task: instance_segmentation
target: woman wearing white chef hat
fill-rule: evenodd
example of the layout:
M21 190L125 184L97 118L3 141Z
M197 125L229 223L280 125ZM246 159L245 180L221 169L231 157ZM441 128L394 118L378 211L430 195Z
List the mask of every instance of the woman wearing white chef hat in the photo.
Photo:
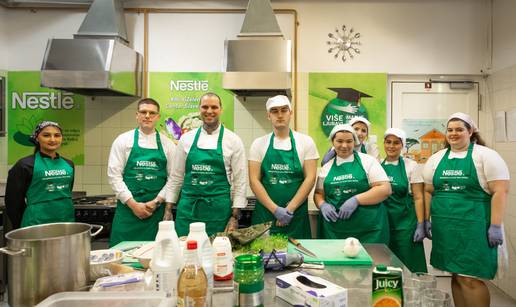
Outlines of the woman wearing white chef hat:
M384 147L386 154L386 159L382 162L382 166L386 172L390 180L392 190L392 194L384 201L388 213L390 229L390 240L389 247L408 268L413 272L427 272L424 249L422 242L425 236L424 223L423 180L420 168L415 161L401 156L401 152L406 144L406 133L402 130L398 128L388 128L384 134Z
M433 239L431 257L432 267L452 273L452 289L455 306L490 306L489 290L482 279L493 279L497 271L497 246L503 243L502 221L507 199L510 178L508 168L505 162L497 152L485 146L478 133L478 128L469 115L462 113L454 113L448 119L446 133L447 147L437 152L428 159L424 168L426 215L431 217L431 221L426 222L427 235Z
M389 244L389 230L387 214L385 207L382 203L391 193L391 189L388 177L378 161L371 156L355 151L355 144L359 142L358 137L353 127L349 125L336 125L330 133L330 139L337 155L327 162L321 169L318 177L314 195L314 202L320 210L318 226L318 237L326 239L340 239L350 237L354 237L365 243L378 243Z
M353 127L358 137L358 141L355 145L355 150L362 153L371 155L379 161L380 161L380 156L378 148L376 143L371 143L367 142L367 141L371 127L371 123L364 117L360 116L356 116L349 120L348 124ZM322 160L321 165L323 165L335 156L335 151L333 147L325 154Z

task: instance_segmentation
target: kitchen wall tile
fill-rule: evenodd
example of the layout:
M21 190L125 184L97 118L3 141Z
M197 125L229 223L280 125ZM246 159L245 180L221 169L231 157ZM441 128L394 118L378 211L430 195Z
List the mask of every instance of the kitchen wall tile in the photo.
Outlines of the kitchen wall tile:
M86 185L92 184L96 184L100 185L101 183L101 166L95 165L86 165L84 169L83 180L83 184Z
M100 110L95 109L93 110L86 110L85 113L85 128L87 129L91 129L101 127L103 122L102 119L101 115L102 111Z
M101 142L102 146L111 146L112 143L118 135L122 133L122 129L118 127L106 128L103 127L102 129Z
M84 183L83 188L87 193L88 196L97 195L103 194L102 193L102 185L98 184L85 184Z
M121 125L121 117L120 110L106 109L101 110L102 126L104 128L112 128L110 127L119 128Z
M101 184L105 185L109 185L109 181L107 173L107 164L101 166Z
M104 195L114 195L114 193L110 185L108 184L102 184L101 187L101 194Z
M125 109L121 111L120 112L120 127L124 129L124 130L128 130L136 127L137 126L136 117L136 108L133 108L129 109Z
M102 147L100 146L85 146L85 165L101 165L105 162L102 159Z
M80 165L76 165L75 167L74 180L74 185L78 183L78 184L82 184L83 182L83 170L85 166Z
M102 129L99 127L92 127L90 128L86 128L84 138L85 146L101 146L102 142L101 141Z

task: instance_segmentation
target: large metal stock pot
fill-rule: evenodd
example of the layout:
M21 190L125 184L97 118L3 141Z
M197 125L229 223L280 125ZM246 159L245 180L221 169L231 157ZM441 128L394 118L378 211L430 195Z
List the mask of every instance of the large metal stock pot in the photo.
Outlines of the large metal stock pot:
M11 231L6 235L7 241L7 247L0 248L0 252L10 255L8 262L8 301L11 307L22 306L32 306L38 303L53 293L78 290L85 287L89 279L89 257L91 244L90 239L102 231L102 226L79 223L53 223L27 227ZM98 228L95 233L91 232L93 228Z

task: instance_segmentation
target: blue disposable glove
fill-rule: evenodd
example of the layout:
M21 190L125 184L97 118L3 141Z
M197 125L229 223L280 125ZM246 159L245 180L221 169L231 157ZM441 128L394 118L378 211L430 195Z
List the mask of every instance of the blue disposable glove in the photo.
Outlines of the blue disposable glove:
M428 239L432 239L432 225L430 221L429 220L425 220L424 223L425 232L426 236Z
M319 209L321 212L324 219L329 222L336 222L338 218L338 214L335 207L329 203L323 202L319 207Z
M421 223L417 223L417 226L413 237L413 241L416 242L422 242L425 237L425 223L423 222Z
M501 225L491 224L488 230L488 236L489 246L494 247L503 243L503 237Z
M293 217L293 213L289 212L287 209L287 208L280 207L278 206L275 211L274 214L275 218L283 225L288 225L292 219Z
M342 219L349 219L354 212L358 206L359 204L357 199L355 195L344 202L341 206L339 210L339 218Z
M321 166L322 166L328 162L330 160L336 156L336 153L334 148L333 147L328 150L328 151L324 156L321 162Z

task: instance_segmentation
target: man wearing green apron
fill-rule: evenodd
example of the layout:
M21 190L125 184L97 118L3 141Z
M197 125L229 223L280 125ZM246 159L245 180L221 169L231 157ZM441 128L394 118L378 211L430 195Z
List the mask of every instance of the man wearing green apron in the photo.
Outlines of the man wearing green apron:
M427 272L424 248L422 242L425 236L423 224L424 218L423 189L423 181L417 163L412 160L401 157L401 151L406 141L406 135L403 130L396 128L389 128L385 133L384 145L387 158L382 162L382 166L389 177L393 193L384 202L388 213L390 230L390 240L389 247L398 258L413 272Z
M386 199L391 191L388 178L378 161L369 155L359 153L354 150L354 144L359 141L354 130L350 125L337 125L329 135L337 154L334 158L324 165L320 172L314 195L314 201L320 210L318 222L318 237L322 239L344 239L353 236L363 243L389 243L389 229L387 213L382 201Z
M61 128L58 123L43 120L35 129L30 139L36 145L34 155L22 158L10 169L7 181L5 202L8 215L14 228L24 227L48 223L65 222L75 222L75 216L72 198L72 193L74 177L74 163L60 156L57 152L61 145L63 137Z
M278 95L268 99L266 106L267 114L273 128L273 133L257 138L251 145L249 157L249 176L250 186L257 198L255 209L252 218L252 224L258 224L274 220L270 233L278 233L285 234L291 237L305 239L312 238L308 212L308 203L307 198L315 182L317 163L319 156L313 140L308 136L291 130L289 125L292 112L289 98L283 95Z
M164 219L165 211L171 216L171 207L169 203L166 208L160 204L166 199L166 182L172 166L167 157L172 157L175 145L170 139L156 131L155 127L160 117L159 112L159 104L154 100L147 97L138 102L138 109L136 116L138 128L124 133L117 137L112 146L108 164L108 177L118 200L110 238L110 247L124 241L150 241L154 240L158 230L158 223Z
M175 226L178 236L188 236L190 223L197 222L205 222L207 235L211 235L218 232L233 230L238 227L237 221L240 208L244 208L247 204L246 194L247 178L244 147L240 138L221 124L219 119L222 112L222 103L220 97L213 93L207 93L201 96L199 107L203 126L185 133L178 142L177 149L173 159L173 166L170 198L173 203L177 203L177 209Z

